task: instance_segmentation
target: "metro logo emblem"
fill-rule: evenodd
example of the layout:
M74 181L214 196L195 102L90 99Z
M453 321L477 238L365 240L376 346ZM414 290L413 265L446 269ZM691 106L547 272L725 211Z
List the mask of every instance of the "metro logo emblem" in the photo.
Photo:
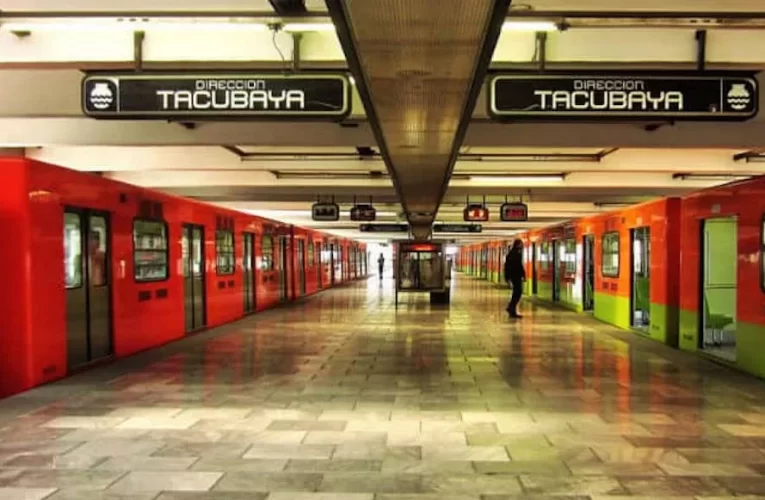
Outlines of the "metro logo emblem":
M463 214L463 220L467 222L485 222L489 220L489 210L485 207L481 205L469 205L464 209Z

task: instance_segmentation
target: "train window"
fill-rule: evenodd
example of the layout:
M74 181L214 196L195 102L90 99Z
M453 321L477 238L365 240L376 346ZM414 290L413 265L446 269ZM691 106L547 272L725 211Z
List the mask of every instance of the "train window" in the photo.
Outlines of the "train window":
M307 247L307 256L308 264L307 262L308 267L312 267L315 266L315 252L314 243L311 241L309 241Z
M65 278L65 288L70 289L79 288L82 284L82 256L81 233L81 219L79 214L75 213L64 213L64 256Z
M273 236L265 236L262 238L261 265L261 271L274 271L274 259Z
M134 277L137 282L145 282L162 281L168 278L168 235L166 222L162 221L143 219L135 219L133 226L134 258Z
M551 246L549 242L541 242L541 250L539 254L540 270L544 272L548 272L550 268L550 262L552 259L550 258L551 252Z
M619 277L620 250L620 240L618 232L610 232L603 235L602 242L602 275L605 277Z
M217 275L230 275L234 273L235 269L235 260L234 235L232 231L228 230L216 230L216 259Z
M562 249L562 260L565 264L565 273L570 276L576 275L576 239L568 239L563 242Z
M107 224L105 218L101 216L89 216L88 250L88 276L90 286L97 287L105 286L107 282Z

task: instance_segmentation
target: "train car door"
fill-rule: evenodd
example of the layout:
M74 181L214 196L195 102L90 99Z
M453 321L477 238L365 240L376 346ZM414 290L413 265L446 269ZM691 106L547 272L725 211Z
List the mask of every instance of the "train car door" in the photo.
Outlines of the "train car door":
M298 264L298 270L299 290L300 296L304 296L306 293L306 277L305 273L306 269L305 240L298 240L297 256Z
M537 296L538 292L538 278L537 271L538 253L537 244L535 241L532 245L532 256L531 260L532 274L532 294Z
M333 246L333 262L334 266L333 277L333 284L337 283L338 281L342 282L343 278L343 251L341 246L337 244Z
M699 347L710 354L732 362L736 360L737 352L736 324L737 320L737 269L738 247L738 221L736 217L721 217L704 220L702 226L702 244L700 306L700 324Z
M552 298L553 302L560 302L561 286L561 258L560 253L564 248L559 240L552 240L552 259L553 283Z
M280 300L282 302L286 302L289 298L288 273L288 246L286 237L279 237L279 259L280 263L279 270L279 278Z
M323 245L320 243L315 243L315 251L314 255L317 278L318 288L321 289L324 287L323 283L324 279L323 260Z
M113 355L111 301L110 244L111 240L108 214L87 209L67 208L64 213L64 251L67 333L67 361L69 369L80 367L94 361Z
M583 287L583 307L584 311L594 311L595 272L594 255L594 235L585 235L583 239L583 270L584 274Z
M631 229L631 327L642 330L649 330L650 324L650 228L646 227Z
M328 282L330 286L334 286L336 282L335 271L335 244L330 244L328 251L328 265L329 263Z
M243 238L244 249L243 258L243 267L244 277L243 281L244 305L244 313L247 314L254 312L256 307L255 266L255 235L251 233L244 233Z
M206 325L206 313L205 309L206 299L205 274L204 243L204 227L199 225L184 224L182 239L182 252L184 279L185 326L187 334L200 329Z

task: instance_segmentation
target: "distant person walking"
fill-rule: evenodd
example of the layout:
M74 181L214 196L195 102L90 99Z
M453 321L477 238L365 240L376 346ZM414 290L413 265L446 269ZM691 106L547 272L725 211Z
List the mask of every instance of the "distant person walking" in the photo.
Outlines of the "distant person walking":
M512 288L512 297L506 309L511 318L519 318L523 317L517 313L517 307L521 299L523 282L526 280L525 270L523 264L523 243L521 239L516 239L509 251L505 261L504 270L504 276L505 280Z
M385 261L384 257L381 253L378 258L378 273L380 278L384 277L383 276L384 267Z

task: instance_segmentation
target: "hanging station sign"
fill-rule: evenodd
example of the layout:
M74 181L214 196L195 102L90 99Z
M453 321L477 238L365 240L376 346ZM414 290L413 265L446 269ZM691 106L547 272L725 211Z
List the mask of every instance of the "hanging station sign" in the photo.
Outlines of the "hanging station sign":
M478 224L437 224L433 226L433 233L445 233L468 234L482 233L482 225Z
M500 219L504 222L524 222L528 221L528 206L523 203L504 203L500 209Z
M96 118L123 119L199 119L279 118L342 119L351 112L350 80L344 75L215 74L155 74L151 73L121 74L88 74L82 81L82 108L85 115Z
M340 207L334 203L317 203L312 206L312 221L331 222L339 221L340 216Z
M362 224L360 227L360 232L371 233L405 233L409 231L409 227L408 224L384 223L379 224Z
M489 84L489 112L492 118L502 120L564 120L577 119L598 121L606 119L653 120L717 120L744 121L757 116L759 104L758 82L752 74L732 73L696 74L663 73L643 74L586 72L588 73L503 74L492 77Z
M350 220L357 222L371 222L376 220L376 209L372 205L367 204L363 205L356 205L350 209Z
M463 220L467 222L485 222L489 220L489 209L481 205L468 205L463 212Z

